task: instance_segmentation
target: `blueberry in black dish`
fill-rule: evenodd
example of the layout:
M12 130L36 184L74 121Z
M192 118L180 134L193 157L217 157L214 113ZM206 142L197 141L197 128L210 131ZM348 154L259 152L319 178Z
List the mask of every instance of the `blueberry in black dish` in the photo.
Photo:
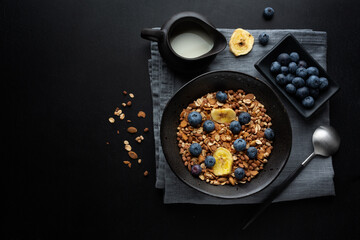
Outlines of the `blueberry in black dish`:
M303 117L309 118L335 94L339 90L339 86L334 80L330 78L326 71L322 67L303 47L292 34L288 34L278 43L264 56L255 64L255 68L268 80L273 84ZM296 91L294 92L294 86Z
M302 102L303 106L307 108L309 108L313 107L314 103L314 101L313 97L309 96L308 96L306 97L302 100Z

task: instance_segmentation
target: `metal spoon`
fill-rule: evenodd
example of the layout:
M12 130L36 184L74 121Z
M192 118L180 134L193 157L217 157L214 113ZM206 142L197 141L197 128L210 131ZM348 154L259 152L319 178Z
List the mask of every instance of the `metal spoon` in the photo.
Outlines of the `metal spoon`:
M330 126L319 126L315 131L312 137L312 141L314 149L314 152L299 166L278 186L273 190L261 205L258 211L254 215L246 224L242 229L243 230L247 228L273 201L295 178L312 159L317 155L325 157L331 156L333 154L338 150L340 143L340 137L334 128Z

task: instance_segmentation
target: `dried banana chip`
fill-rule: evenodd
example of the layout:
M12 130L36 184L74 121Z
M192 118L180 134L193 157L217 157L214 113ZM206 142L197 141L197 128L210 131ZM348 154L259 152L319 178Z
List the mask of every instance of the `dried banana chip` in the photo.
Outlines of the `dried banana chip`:
M230 51L236 56L245 55L249 53L252 49L254 42L254 37L247 31L243 29L239 28L233 32L233 33L229 42Z

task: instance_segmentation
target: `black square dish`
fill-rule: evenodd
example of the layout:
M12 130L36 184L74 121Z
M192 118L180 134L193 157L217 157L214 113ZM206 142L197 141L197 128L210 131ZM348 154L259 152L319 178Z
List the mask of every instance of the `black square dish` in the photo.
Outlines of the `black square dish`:
M297 40L292 34L288 34L278 43L264 56L254 65L257 70L269 81L276 87L278 91L282 93L287 99L303 117L308 118L312 116L315 112L339 90L339 85L335 81L331 79L327 73L320 65L304 48ZM290 54L292 52L296 52L300 55L300 60L306 61L308 67L311 66L318 68L319 72L319 77L324 77L328 79L329 84L327 89L321 92L320 92L319 96L315 99L315 103L313 107L309 109L304 107L298 99L294 96L289 95L285 90L285 88L278 85L275 80L276 76L270 70L271 63L274 62L281 53L286 53Z

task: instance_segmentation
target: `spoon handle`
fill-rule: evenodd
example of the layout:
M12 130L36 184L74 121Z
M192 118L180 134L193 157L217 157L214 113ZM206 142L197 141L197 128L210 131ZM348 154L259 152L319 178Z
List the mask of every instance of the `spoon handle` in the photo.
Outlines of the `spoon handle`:
M253 216L246 224L242 229L243 230L247 228L262 212L266 209L279 194L288 186L303 169L311 160L316 154L312 153L308 158L291 173L283 182L274 188L266 198L257 211Z

